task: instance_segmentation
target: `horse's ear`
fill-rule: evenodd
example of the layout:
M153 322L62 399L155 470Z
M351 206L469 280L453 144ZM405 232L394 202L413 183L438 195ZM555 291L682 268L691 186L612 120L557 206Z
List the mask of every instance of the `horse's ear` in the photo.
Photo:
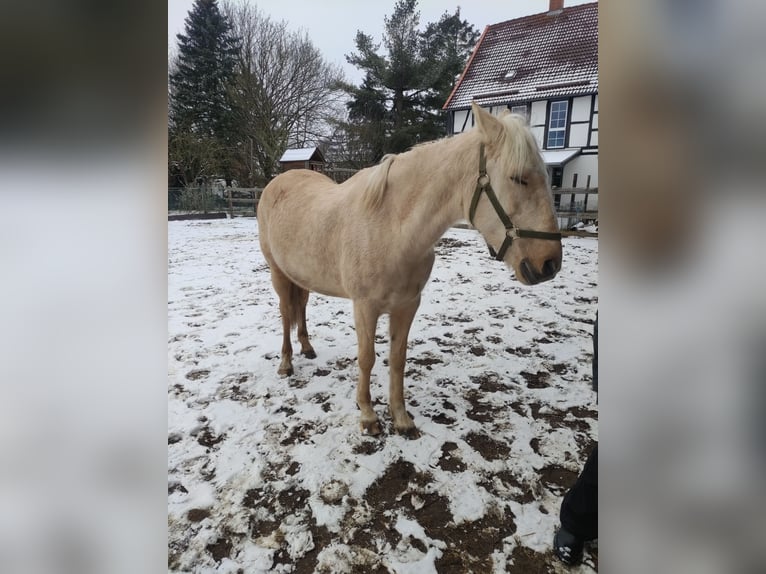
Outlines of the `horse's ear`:
M482 135L482 139L486 145L490 145L496 143L501 139L503 132L503 125L498 119L474 102L472 102L472 109L476 124Z

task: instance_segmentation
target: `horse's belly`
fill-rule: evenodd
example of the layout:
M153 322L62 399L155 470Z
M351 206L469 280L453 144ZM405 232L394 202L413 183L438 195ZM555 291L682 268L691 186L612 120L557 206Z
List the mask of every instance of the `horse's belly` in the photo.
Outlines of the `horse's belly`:
M283 269L287 276L295 283L303 288L323 295L336 297L349 298L349 295L345 291L340 283L327 268L308 274L306 269Z

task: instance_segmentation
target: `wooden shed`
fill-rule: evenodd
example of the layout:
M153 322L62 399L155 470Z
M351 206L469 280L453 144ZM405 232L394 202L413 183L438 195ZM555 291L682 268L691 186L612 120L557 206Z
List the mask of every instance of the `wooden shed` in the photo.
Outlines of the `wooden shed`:
M290 149L286 150L280 160L280 165L283 172L292 169L308 169L321 172L324 171L325 160L319 148L315 147L307 148Z

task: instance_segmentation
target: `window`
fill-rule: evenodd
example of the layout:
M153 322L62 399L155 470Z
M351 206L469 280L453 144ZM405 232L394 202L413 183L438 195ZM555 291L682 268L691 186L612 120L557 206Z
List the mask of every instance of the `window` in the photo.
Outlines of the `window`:
M566 126L568 107L568 101L557 101L551 103L550 110L550 115L548 129L547 144L546 148L561 148L565 147Z
M525 104L521 104L523 105L513 105L511 108L511 113L520 115L529 121L527 109L527 105Z

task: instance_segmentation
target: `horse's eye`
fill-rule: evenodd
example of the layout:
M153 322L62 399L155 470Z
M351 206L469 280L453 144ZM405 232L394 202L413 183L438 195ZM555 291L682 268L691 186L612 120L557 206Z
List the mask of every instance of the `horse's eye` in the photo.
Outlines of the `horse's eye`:
M528 184L527 180L520 178L522 177L516 176L511 176L511 180L518 184L523 186L527 186Z

